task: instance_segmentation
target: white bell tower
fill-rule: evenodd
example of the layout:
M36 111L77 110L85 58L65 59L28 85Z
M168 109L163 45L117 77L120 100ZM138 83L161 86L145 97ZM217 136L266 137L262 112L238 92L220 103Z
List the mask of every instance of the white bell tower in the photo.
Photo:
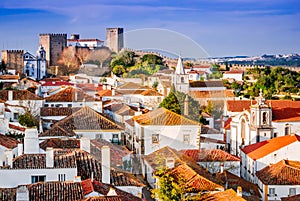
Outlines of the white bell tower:
M172 77L172 83L175 87L176 90L184 93L188 94L189 90L189 81L188 74L185 73L184 65L181 56L179 56L175 72Z

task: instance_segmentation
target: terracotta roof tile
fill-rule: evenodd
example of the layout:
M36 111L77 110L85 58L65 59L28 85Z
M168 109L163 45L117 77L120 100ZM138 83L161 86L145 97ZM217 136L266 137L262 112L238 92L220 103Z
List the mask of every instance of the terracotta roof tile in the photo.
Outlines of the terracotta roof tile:
M122 158L130 154L130 152L122 146L111 143L103 139L93 139L95 140L91 140L91 153L97 160L101 161L102 157L101 152L101 147L104 146L108 146L110 147L111 155L111 162L112 166L119 167L121 167L123 164Z
M51 129L39 135L40 137L53 136L65 135L70 136L74 136L76 135L74 131L75 130L120 130L124 129L117 124L92 109L88 107L84 107L82 108L71 115L61 120L55 124L54 125Z
M141 93L141 95L146 96L164 96L158 92L154 89L149 89L144 91Z
M10 129L19 130L17 131L25 132L26 128L27 127L24 127L12 124L9 123L9 127Z
M237 196L237 193L232 189L227 189L229 190L219 192L209 195L209 196L202 199L200 200L207 201L247 201L241 197Z
M225 170L223 173L219 173L225 176L222 178L227 182L228 188L233 188L231 189L237 190L238 186L242 187L242 191L246 193L243 194L243 198L245 196L245 199L250 201L260 201L261 195L259 189L257 185L239 177ZM247 199L246 196L244 195L247 195Z
M85 91L79 88L68 87L46 98L46 102L78 102L91 101L95 101L98 100L93 97L84 92Z
M243 70L239 70L235 69L237 70L232 70L224 72L224 74L243 74L244 71Z
M67 149L71 149L80 148L80 140L74 139L67 139L53 138L49 138L51 139L47 139L40 143L40 148L44 150L46 150L47 147L52 147L58 149L56 148Z
M192 158L197 162L204 162L221 161L240 161L240 158L239 158L224 151L219 149L214 149L216 150L181 150L182 153Z
M144 156L144 160L152 167L154 171L158 170L159 168L164 167L166 163L166 159L171 157L175 159L175 167L185 164L187 165L194 171L198 174L215 183L219 185L223 185L224 183L221 179L220 177L216 176L213 175L206 170L204 169L195 162L191 157L187 156L186 155L167 146L166 146L146 156Z
M16 147L17 147L18 141L15 139L2 134L0 134L0 145L1 145L7 148L12 149Z
M288 197L281 197L281 200L284 201L300 201L300 194L296 195Z
M191 91L190 90L189 95L192 97L196 99L205 98L222 98L224 99L226 95L226 92L225 91L221 91L217 90L218 91Z
M118 86L118 89L125 90L132 89L130 90L135 89L148 89L148 87L142 86L139 84L131 82L128 82L122 85Z
M128 125L129 125L133 127L134 126L134 122L133 118L131 118L125 121Z
M43 100L43 99L35 94L30 92L31 91L23 90L12 90L13 94L13 100ZM8 96L9 90L0 90L0 100L4 100L6 101L8 100Z
M133 120L138 123L142 125L165 125L169 126L176 125L199 125L199 123L195 121L189 119L183 116L177 114L171 111L164 108L159 108L148 112L148 113L133 117Z
M0 75L0 80L18 80L20 78L19 75Z
M222 134L220 131L214 128L212 128L206 125L202 125L201 128L201 134Z
M38 182L40 183L36 183L28 185L29 195L29 200L32 201L42 201L40 200L49 201L60 201L58 200L67 201L73 201L78 200L78 201L83 199L82 187L81 182Z
M224 129L229 130L230 130L230 124L232 120L232 118L229 118L224 124Z
M0 200L7 201L15 201L16 199L16 193L17 189L15 188L0 188Z
M243 147L245 148L240 149L251 158L254 160L260 159L261 158L279 149L295 142L299 142L300 140L300 136L293 134L292 135L282 136L278 137L268 140L260 142L250 145Z
M16 169L42 169L46 168L46 154L24 154L13 159L13 168ZM54 168L76 168L75 154L68 154L64 156L56 154L55 153L54 160Z
M225 146L226 142L223 140L219 140L212 138L200 136L200 142L207 142L220 144L224 144Z
M102 91L98 91L96 95L100 97L107 96L112 96L112 90L100 90Z
M269 165L256 173L256 176L261 180L263 184L268 185L300 185L300 161L294 161L282 160L278 162L279 163Z
M197 88L202 87L200 88L215 87L224 87L224 85L222 81L191 81L193 82L189 82L191 83L189 84L191 88Z
M191 189L187 192L196 192L209 191L213 191L217 189L223 189L223 187L209 180L203 176L201 175L185 163L178 166L177 166L170 171L169 174L175 178L179 178L179 177L185 181L185 184L188 189Z
M68 116L72 114L82 108L78 107L58 107L60 108L52 107L41 107L40 110L40 114L42 117L47 116Z
M102 90L102 85L100 84L96 84L96 85L92 83L82 84L83 83L79 83L76 85L79 89L80 88L85 91L96 91L94 92Z

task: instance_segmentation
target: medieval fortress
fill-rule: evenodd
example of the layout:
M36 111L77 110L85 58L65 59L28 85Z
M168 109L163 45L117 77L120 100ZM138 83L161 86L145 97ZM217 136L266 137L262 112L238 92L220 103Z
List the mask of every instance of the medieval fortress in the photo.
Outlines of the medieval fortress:
M53 66L58 66L58 63L63 51L66 47L75 45L77 47L89 47L90 49L104 46L104 41L97 39L80 39L79 34L72 34L70 39L67 38L67 34L63 33L43 33L39 35L39 45L44 49L46 53L45 57L46 61L48 67ZM20 73L24 73L26 64L24 64L25 60L27 63L32 60L38 61L37 60L38 55L26 60L24 58L25 50L2 50L2 64L11 72ZM106 46L112 51L118 53L124 47L124 43L123 28L106 28Z

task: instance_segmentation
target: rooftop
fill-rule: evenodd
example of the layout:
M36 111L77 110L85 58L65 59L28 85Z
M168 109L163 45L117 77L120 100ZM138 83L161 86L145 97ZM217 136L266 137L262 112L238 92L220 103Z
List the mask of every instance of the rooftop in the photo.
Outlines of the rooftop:
M262 158L267 155L273 152L291 144L295 142L299 142L300 140L300 136L299 136L295 134L291 134L291 135L277 137L272 139L260 142L243 147L245 148L240 149L251 158L254 160L256 160Z
M43 99L35 94L30 92L31 91L25 90L10 90L14 93L13 94L12 100L43 100ZM3 100L8 101L8 98L9 90L0 90L0 100Z
M40 110L40 114L42 117L49 116L68 116L72 114L80 109L79 107L58 107L60 108L54 107L41 107Z
M224 85L222 81L193 81L189 83L190 87L193 88L200 88L215 87L224 87Z
M17 147L18 141L15 139L2 134L0 134L0 145L1 145L7 148L12 149L16 147Z
M256 173L256 177L257 176L259 180L261 180L263 184L268 185L300 185L300 179L299 181L300 175L300 161L294 161L282 160L278 162L279 163L269 165Z
M237 196L237 194L233 189L229 189L227 190L215 193L212 194L207 197L206 197L200 200L207 201L247 201L241 197Z
M88 107L84 107L69 116L59 121L59 122L55 123L51 129L39 135L40 137L53 136L67 135L68 136L74 136L76 135L74 131L75 130L122 130L122 127L105 117L101 114Z
M139 124L142 125L164 125L168 126L181 125L199 125L199 123L195 121L189 119L164 108L159 108L148 112L148 113L133 117L133 120Z
M92 101L96 101L98 100L89 95L83 90L79 88L68 87L46 98L46 102L79 102Z
M239 158L224 151L219 149L214 149L216 150L181 150L182 153L192 158L197 162L205 162L222 161L240 161L240 158Z

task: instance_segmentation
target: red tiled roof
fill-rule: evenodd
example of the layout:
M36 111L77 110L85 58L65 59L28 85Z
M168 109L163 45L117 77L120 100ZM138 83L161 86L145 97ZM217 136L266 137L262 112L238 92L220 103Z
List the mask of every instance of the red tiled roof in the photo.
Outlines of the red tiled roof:
M7 148L12 149L16 147L17 147L18 141L15 139L2 134L0 134L0 145L1 145Z
M221 161L240 161L240 158L239 158L224 151L219 149L214 149L216 150L181 150L182 153L194 159L195 161L200 162L204 162Z
M102 91L98 91L96 95L100 96L98 97L108 96L112 96L112 90L100 90Z
M97 91L102 90L102 85L98 84L96 87L95 84L90 83L84 84L80 83L76 85L77 87L83 89L85 91Z
M230 70L232 71L227 71L223 73L225 74L243 74L243 70Z
M164 125L168 126L177 125L199 125L199 123L195 121L189 119L164 108L159 108L148 112L148 113L133 117L133 120L138 123L142 125Z
M35 94L30 92L31 91L25 90L11 90L13 93L13 100L43 100L43 99ZM8 96L9 90L0 90L0 100L4 100L6 101L8 100Z
M183 179L185 181L185 185L189 190L190 188L190 192L196 192L209 191L213 191L217 189L222 189L223 187L211 181L199 174L193 169L186 164L184 163L172 169L170 169L172 170L168 173L176 179L179 178Z
M229 118L224 124L224 129L229 130L230 130L230 124L232 120L232 118Z
M93 139L95 140L91 140L91 153L96 159L100 161L102 160L101 149L102 146L108 146L110 147L111 157L111 162L112 166L121 167L123 164L123 160L121 159L130 153L130 152L123 147L122 146L111 143L106 140L102 139Z
M203 88L212 87L224 87L224 85L222 81L192 81L189 83L190 87L195 88L199 88L199 87Z
M53 136L62 136L66 135L71 137L76 135L74 131L75 130L123 130L123 128L101 114L98 113L92 109L88 107L84 107L82 108L71 115L61 120L55 124L53 126L51 129L39 135L40 137Z
M158 92L154 89L149 89L144 91L141 93L141 95L146 96L164 96Z
M300 185L300 161L294 161L282 160L278 162L279 163L269 165L256 173L256 177L257 176L259 180L261 180L263 184L268 185L290 185L288 186L295 185Z
M272 139L260 142L243 147L245 148L240 149L251 158L254 160L260 159L261 158L273 152L291 144L295 142L299 142L300 140L300 136L299 136L295 134L291 134L291 135L277 137Z
M0 75L0 80L18 80L19 79L19 75Z
M233 189L229 189L227 190L215 193L212 194L207 197L206 197L200 200L207 201L247 201L241 197L237 196L237 194Z
M54 138L50 138L52 139L47 139L40 143L40 148L44 150L46 150L47 147L60 148L65 149L76 148L80 148L80 140L74 139L66 139Z
M63 86L61 85L68 86L72 86L75 84L65 81L60 81L57 80L53 81L47 81L40 86Z
M63 90L59 91L59 92L52 95L46 98L46 102L77 102L92 101L96 101L98 100L93 97L84 92L85 91L79 88L68 87Z
M207 125L202 125L201 128L201 134L222 134L220 131L214 128L212 128Z
M72 114L82 108L78 107L58 107L60 108L52 107L43 107L41 108L40 109L40 114L42 117L49 116L68 116Z
M281 197L281 200L284 201L300 201L300 194L297 194L297 195L286 197Z
M219 140L212 138L211 138L200 136L200 142L203 142L201 143L206 142L207 142L219 144L225 144L227 143L223 140Z
M149 88L144 86L143 86L139 84L132 82L128 82L118 87L118 90L130 90L139 89L143 89L145 90Z
M0 200L7 201L14 201L16 200L16 196L17 188L0 188Z
M18 126L13 124L9 124L9 128L20 131L25 132L26 128L27 127Z

